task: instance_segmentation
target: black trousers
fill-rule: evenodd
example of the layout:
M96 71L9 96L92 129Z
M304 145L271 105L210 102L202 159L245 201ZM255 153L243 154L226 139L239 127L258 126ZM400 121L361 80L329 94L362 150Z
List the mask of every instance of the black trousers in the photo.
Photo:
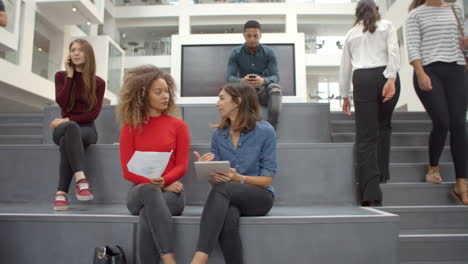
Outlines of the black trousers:
M205 204L201 219L199 236L197 250L205 253L210 254L218 240L225 259L226 264L240 264L244 263L242 245L240 237L239 226L240 216L265 216L272 208L274 199L273 195L269 190L252 185L242 184L235 182L225 182L213 185L212 189Z
M267 120L276 130L280 114L282 110L282 94L281 87L277 84L270 84L267 86L261 86L256 88L258 95L260 105L266 107L268 115Z
M455 168L456 178L467 178L467 167L468 151L466 125L467 100L468 92L467 76L464 66L453 63L434 62L424 67L424 70L431 80L432 84L432 91L424 91L420 89L416 75L413 76L414 87L417 94L432 121L432 129L429 140L429 161L431 166L438 166L440 157L444 147L448 131L450 130L450 142L451 152Z
M385 67L379 67L377 68L355 70L353 74L353 93L355 109L356 135L356 173L358 182L361 201L382 201L382 194L379 184L389 179L389 168L390 146L392 128L391 125L392 114L398 100L400 92L400 81L398 76L395 84L396 92L393 98L384 103L382 93L384 86L387 80L383 74Z
M139 215L138 246L140 264L156 264L161 263L160 256L165 254L174 253L174 243L175 235L173 227L173 221L172 216L176 216L181 215L184 209L185 199L184 193L165 192L155 185L151 184L139 184L134 186L128 191L127 202L127 209L134 215Z
M84 151L86 147L97 142L97 133L94 122L84 123L78 123L73 121L69 121L61 124L53 130L53 140L60 148L60 157L59 180L58 191L62 191L68 193L69 187L74 174L79 171L84 171L84 164L85 160Z

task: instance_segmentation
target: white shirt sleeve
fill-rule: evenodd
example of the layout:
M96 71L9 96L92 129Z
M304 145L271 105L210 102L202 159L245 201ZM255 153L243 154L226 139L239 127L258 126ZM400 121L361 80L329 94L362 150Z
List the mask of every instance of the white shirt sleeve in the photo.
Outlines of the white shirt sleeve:
M383 74L388 79L392 78L396 78L397 74L400 69L400 53L399 49L397 32L395 28L392 24L389 24L387 30L388 30L387 41L388 59L388 63L386 69Z
M344 98L348 97L351 85L351 78L353 66L352 65L352 61L349 45L346 38L341 59L341 63L339 73L339 75L340 95Z

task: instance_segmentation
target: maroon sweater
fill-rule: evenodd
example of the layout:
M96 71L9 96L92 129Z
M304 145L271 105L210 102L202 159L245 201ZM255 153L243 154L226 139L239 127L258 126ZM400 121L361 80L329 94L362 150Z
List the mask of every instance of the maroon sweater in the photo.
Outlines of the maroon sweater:
M64 70L56 73L55 77L56 101L61 109L61 114L63 118L67 117L71 120L80 123L95 121L99 114L102 106L105 89L105 81L96 75L96 80L97 90L96 88L97 103L91 111L87 112L88 105L85 99L81 96L84 88L84 83L81 72L74 72L73 80L75 83L75 91L76 91L74 108L67 112L67 111L72 85L72 78L67 77L67 74Z

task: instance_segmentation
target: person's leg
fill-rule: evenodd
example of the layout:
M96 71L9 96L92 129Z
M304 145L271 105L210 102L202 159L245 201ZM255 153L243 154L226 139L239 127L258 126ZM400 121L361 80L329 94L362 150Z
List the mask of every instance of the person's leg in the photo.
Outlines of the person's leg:
M240 211L238 207L231 204L228 208L224 222L222 230L219 237L219 242L226 264L243 264L243 250L240 235L239 229Z
M464 204L468 205L468 197L466 185L468 152L468 147L466 125L467 99L468 94L467 89L467 85L465 77L465 68L459 65L449 64L445 72L447 75L445 79L444 85L447 101L448 109L450 117L450 142L451 152L455 169L456 181L455 189Z
M382 83L380 80L379 72L374 69L369 69L365 70L356 70L353 74L353 85L354 89L353 94L355 109L356 137L356 173L358 181L362 205L367 205L366 203L374 201L382 201L382 195L379 184L380 182L380 173L378 165L377 150L377 146L379 135L379 124L378 113L379 103L378 101L381 97L379 93Z
M262 216L268 213L273 204L273 195L269 190L251 185L230 182L220 183L214 185L205 204L200 225L199 239L197 246L197 251L191 263L206 263L208 256L213 249L222 231L229 208L231 204L238 207L242 215L251 216ZM237 253L242 255L242 252Z
M53 140L55 144L59 146L60 154L59 177L59 183L57 189L57 193L64 193L64 194L68 193L70 183L73 176L73 172L68 162L68 159L66 154L64 138L65 132L67 131L67 127L66 123L62 123L57 127L53 130Z
M83 147L83 152L89 145L93 144L96 144L97 140L97 132L93 121L89 123L84 123L78 124L80 128L81 140ZM74 176L75 182L78 182L86 178L83 170L79 171L75 171ZM75 162L80 162L83 164L77 164L76 167L80 167L80 166L84 168L84 157L80 160L72 161Z
M441 76L439 63L438 63L423 67L430 78L432 83L432 91L422 91L420 88L415 74L413 78L414 87L417 94L432 121L432 128L429 139L429 170L426 176L426 181L431 182L438 183L442 182L439 172L439 160L444 147L449 127L449 116L447 103Z
M175 263L173 240L174 236L172 231L173 227L171 212L167 204L163 193L160 188L152 184L140 184L131 188L128 194L127 202L127 206L130 212L134 215L140 215L139 242L139 251L140 259L142 264L149 263L156 263L157 259L162 258L164 263Z
M268 104L268 118L267 120L275 129L276 130L280 114L282 110L282 94L281 87L277 84L271 84L267 86L268 96L269 97Z
M381 97L379 103L379 124L380 132L379 130L378 152L378 156L380 176L380 181L385 182L390 179L389 166L390 153L391 141L392 128L391 123L392 119L392 115L399 98L400 92L400 80L398 76L395 82L395 95L389 101L383 102L384 98L385 97Z

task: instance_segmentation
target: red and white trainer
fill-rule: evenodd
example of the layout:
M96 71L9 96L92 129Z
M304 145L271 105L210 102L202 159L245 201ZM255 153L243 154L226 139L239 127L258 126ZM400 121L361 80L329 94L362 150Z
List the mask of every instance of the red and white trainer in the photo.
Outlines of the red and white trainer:
M85 179L81 179L83 180L78 181L75 186L76 192L75 191L77 199L81 201L86 201L93 200L93 195L89 188L89 184L87 180Z
M69 210L69 205L68 200L66 195L62 194L59 194L55 196L54 210L57 211L64 211Z

